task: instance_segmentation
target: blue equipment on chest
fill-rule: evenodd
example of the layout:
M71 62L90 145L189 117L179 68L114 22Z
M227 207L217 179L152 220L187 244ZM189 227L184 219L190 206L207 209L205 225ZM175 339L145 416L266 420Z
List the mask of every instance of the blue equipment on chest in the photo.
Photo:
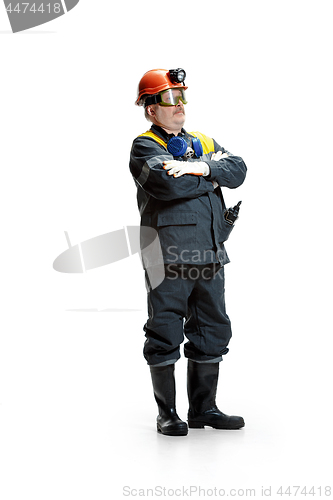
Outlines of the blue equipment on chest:
M168 152L172 154L175 157L180 157L191 158L195 155L198 158L203 155L203 150L202 145L199 139L195 137L191 138L192 139L188 138L188 142L184 137L176 136L171 138L168 142L167 147Z

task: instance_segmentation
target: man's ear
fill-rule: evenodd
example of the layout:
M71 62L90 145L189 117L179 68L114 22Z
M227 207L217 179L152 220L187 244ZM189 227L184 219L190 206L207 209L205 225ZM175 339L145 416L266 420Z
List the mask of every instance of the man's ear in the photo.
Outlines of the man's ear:
M146 110L149 116L155 116L155 110L153 105L148 105L146 108Z

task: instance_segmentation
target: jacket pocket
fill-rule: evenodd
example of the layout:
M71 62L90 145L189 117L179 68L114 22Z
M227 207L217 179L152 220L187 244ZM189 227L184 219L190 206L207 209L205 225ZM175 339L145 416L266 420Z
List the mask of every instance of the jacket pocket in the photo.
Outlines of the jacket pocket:
M159 227L167 226L172 225L197 225L197 212L175 212L163 213L163 212L158 214L157 225Z
M165 262L180 262L182 252L187 254L197 249L197 212L159 212L157 219L157 227L161 246Z
M228 223L225 218L225 214L227 213L227 210L224 210L223 215L221 221L221 226L220 239L219 237L220 242L225 242L229 238L230 234L234 227L234 223L232 224Z

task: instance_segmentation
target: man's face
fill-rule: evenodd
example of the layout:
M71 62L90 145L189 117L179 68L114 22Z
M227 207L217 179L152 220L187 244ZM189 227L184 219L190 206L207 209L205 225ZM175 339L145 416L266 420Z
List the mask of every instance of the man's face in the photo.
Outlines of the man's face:
M159 126L166 130L169 133L179 133L185 122L185 112L184 105L180 99L177 105L171 106L162 106L158 104L155 104L147 106L147 111L149 115L151 120L154 124Z

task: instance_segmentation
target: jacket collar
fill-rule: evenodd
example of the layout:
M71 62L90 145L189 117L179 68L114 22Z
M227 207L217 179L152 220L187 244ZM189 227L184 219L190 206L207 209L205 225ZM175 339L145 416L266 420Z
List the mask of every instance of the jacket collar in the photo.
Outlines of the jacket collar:
M172 137L176 137L175 136L173 133L169 134L161 127L154 124L151 127L151 131L157 135L161 138L167 143ZM187 135L186 131L182 128L180 134L179 132L178 136L182 136Z

